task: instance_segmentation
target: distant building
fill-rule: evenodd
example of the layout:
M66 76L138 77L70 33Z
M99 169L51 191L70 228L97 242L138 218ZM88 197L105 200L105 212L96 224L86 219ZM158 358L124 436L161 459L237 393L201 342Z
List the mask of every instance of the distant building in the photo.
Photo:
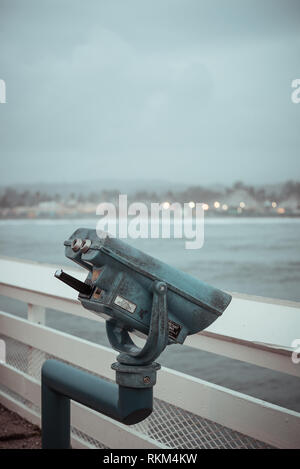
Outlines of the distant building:
M239 189L227 195L224 195L221 200L221 205L226 205L230 208L234 208L236 209L241 208L245 210L259 210L261 209L260 205L246 190L242 189Z
M280 203L280 207L284 208L286 211L298 214L300 213L300 202L295 196L291 196L287 199Z

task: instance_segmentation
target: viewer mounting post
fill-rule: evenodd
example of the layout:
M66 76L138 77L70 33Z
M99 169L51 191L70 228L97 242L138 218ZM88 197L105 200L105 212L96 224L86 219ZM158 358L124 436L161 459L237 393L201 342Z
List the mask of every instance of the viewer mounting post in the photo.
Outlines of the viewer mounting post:
M70 400L73 400L127 425L135 424L145 419L151 414L153 407L153 387L156 382L156 372L161 366L153 361L163 350L166 346L168 341L168 330L166 300L167 287L163 282L155 282L153 290L153 304L151 320L151 329L144 347L140 349L134 345L128 333L123 331L113 320L107 322L108 337L114 348L125 351L117 357L118 362L113 364L112 368L116 371L116 383L112 383L74 367L56 360L47 360L42 368L42 449L55 449L70 448Z
M103 379L64 363L54 360L46 360L42 370L42 449L70 449L70 400L74 400L116 420L128 425L135 424L149 416L152 411L153 403L153 382L147 383L142 379L143 387L128 387L109 382Z

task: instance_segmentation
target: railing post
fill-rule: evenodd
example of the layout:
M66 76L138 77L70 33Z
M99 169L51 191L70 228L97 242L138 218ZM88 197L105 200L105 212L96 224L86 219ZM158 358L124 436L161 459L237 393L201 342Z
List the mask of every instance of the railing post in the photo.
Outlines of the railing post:
M31 303L28 304L27 319L30 321L35 323L44 325L45 323L45 319L46 315L45 312L46 312L44 307L36 305L30 304Z
M6 344L4 340L2 339L0 339L0 363L5 363L6 361Z
M44 325L46 317L46 312L45 308L40 306L28 303L27 317L28 321L39 324ZM29 347L28 361L28 365L27 372L30 376L37 377L41 369L36 370L36 363L40 361L41 359L45 358L45 354L42 353L42 357L40 352L31 347Z

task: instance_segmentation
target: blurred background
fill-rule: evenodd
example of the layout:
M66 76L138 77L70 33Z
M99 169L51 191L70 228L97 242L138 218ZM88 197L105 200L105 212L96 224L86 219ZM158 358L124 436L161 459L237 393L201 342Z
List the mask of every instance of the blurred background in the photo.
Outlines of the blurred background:
M129 201L199 203L205 204L205 242L201 251L188 252L180 240L136 240L139 247L217 286L241 292L299 301L300 261L300 159L299 106L291 101L292 81L299 77L300 27L300 5L298 0L214 0L209 2L194 0L127 1L33 0L0 0L0 78L6 82L6 104L0 105L0 254L54 263L65 262L61 243L79 224L95 227L96 207L100 202L118 203L118 193L128 194Z

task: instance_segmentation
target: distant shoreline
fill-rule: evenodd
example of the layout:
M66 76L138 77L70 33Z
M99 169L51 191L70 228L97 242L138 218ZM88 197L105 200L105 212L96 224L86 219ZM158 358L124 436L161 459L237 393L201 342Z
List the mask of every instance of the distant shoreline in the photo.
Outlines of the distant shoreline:
M266 218L275 219L300 218L300 214L288 213L281 214L255 213L251 213L232 214L234 213L227 214L223 212L222 214L214 213L206 213L205 218L225 219L254 218ZM0 220L26 220L30 221L39 220L78 220L93 219L98 220L100 216L93 214L83 214L79 214L65 215L64 216L50 215L48 214L31 217L17 216L0 216ZM132 219L136 218L136 216L128 216L128 219ZM117 219L119 218L117 214Z

